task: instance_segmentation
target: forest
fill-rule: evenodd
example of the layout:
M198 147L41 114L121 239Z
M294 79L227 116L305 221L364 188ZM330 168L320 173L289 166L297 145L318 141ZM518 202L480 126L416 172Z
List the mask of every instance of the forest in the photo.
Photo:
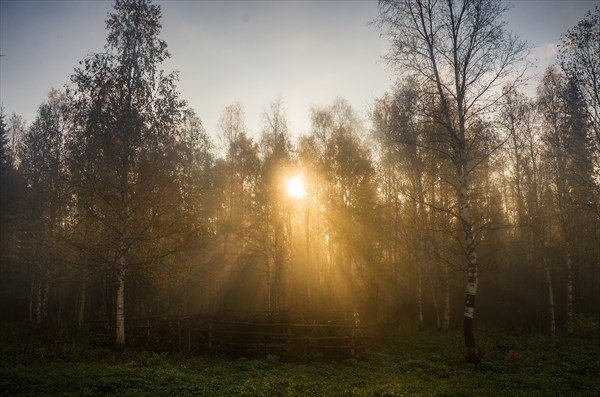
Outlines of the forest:
M262 130L254 136L247 128L243 104L235 102L223 109L217 132L204 129L200 109L191 109L178 91L178 74L161 69L170 55L161 34L161 7L147 0L117 0L106 20L105 48L94 48L74 69L63 88L51 89L31 123L2 109L0 117L0 223L0 324L18 324L17 329L90 329L101 320L111 325L113 346L127 346L130 320L149 317L256 313L308 323L337 315L359 324L380 324L388 329L460 331L466 362L481 361L476 337L483 326L504 334L579 335L599 332L600 301L600 9L596 6L562 36L557 63L544 70L539 81L527 81L529 44L507 30L501 19L509 4L498 0L407 1L379 0L379 17L370 23L390 45L385 60L397 79L386 94L374 100L367 121L344 98L310 109L310 132L301 136L287 128L285 98L274 98L262 116ZM535 96L525 95L524 83L535 84Z

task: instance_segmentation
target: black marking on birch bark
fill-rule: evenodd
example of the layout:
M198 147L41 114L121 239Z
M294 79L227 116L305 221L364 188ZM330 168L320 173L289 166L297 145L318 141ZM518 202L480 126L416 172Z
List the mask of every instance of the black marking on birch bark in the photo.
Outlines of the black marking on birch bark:
M466 300L465 305L468 307L474 308L475 306L475 295L467 294L466 296Z

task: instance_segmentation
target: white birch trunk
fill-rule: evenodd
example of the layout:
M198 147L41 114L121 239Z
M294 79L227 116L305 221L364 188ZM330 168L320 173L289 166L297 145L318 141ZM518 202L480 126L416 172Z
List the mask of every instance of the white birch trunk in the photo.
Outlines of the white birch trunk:
M572 319L573 317L573 282L572 261L570 244L567 241L566 259L567 281L567 303L566 307L567 321L567 333L572 335L573 331Z
M571 253L570 244L567 244L566 260L567 276L567 321L571 320L573 316L573 281L572 260Z
M467 359L471 362L478 362L479 358L475 343L473 328L473 322L475 311L475 300L478 284L478 271L476 251L472 225L469 212L468 182L466 172L466 164L464 164L459 171L459 201L460 207L459 214L463 229L467 259L467 281L465 295L466 296L463 317L463 329L465 344L467 351Z

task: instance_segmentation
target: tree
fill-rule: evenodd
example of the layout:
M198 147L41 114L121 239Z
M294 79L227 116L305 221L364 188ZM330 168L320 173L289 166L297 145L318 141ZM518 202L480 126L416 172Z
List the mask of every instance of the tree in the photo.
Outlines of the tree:
M169 172L171 187L164 192L174 206L163 219L178 230L174 230L169 226L163 229L161 238L156 242L164 248L172 250L172 255L157 257L153 264L139 269L132 269L136 277L132 282L129 290L134 299L133 311L130 315L145 316L149 313L186 314L204 307L208 301L206 296L210 283L210 263L209 246L214 234L214 221L212 217L217 204L214 195L212 171L213 163L212 145L200 119L192 109L186 108L182 113L173 133L173 141L165 154L172 157Z
M507 32L501 18L507 6L498 0L452 0L444 1L426 0L404 1L383 0L379 2L380 14L376 21L389 37L392 45L387 61L403 74L412 75L425 90L433 90L440 105L440 111L433 116L445 127L446 153L452 161L456 171L459 206L458 217L461 223L467 262L467 281L463 328L468 361L479 361L473 330L473 321L478 281L478 265L471 210L470 175L473 169L481 160L474 158L471 148L480 138L480 130L475 127L482 115L495 105L500 95L496 89L507 78L516 73L516 65L525 59L525 44Z
M334 130L329 141L326 155L331 161L331 190L325 200L327 204L327 218L330 226L329 237L339 245L338 262L339 272L345 282L347 298L353 310L360 313L360 302L357 281L361 281L366 295L363 301L367 309L367 318L376 319L378 302L380 257L378 228L380 220L375 182L376 178L369 151L359 140L355 130L357 126L350 124L346 126L342 124ZM346 292L342 290L337 294Z
M312 268L318 270L322 294L313 294L314 300L320 297L323 307L330 310L334 307L354 310L357 315L364 308L375 318L379 287L377 273L380 268L381 259L377 229L380 220L377 201L375 172L368 147L360 139L362 125L354 110L347 101L338 98L329 106L312 108L311 113L312 130L310 135L301 138L299 146L299 159L305 178L306 188L305 207L310 209L310 214L305 213L305 230L309 236L306 244L310 243L315 264ZM366 299L360 300L361 292L365 293ZM361 307L361 301L366 305Z
M446 237L441 232L448 229L448 223L443 221L443 215L450 212L443 202L443 197L449 196L440 193L450 185L443 169L449 165L436 149L436 138L439 128L428 114L426 107L429 99L421 92L414 79L408 79L395 87L392 94L387 94L377 102L373 116L376 139L380 146L381 166L384 170L381 178L384 185L386 207L395 210L387 215L388 221L397 224L388 228L395 231L396 245L405 247L401 255L407 259L416 277L415 282L409 282L416 287L415 293L418 325L424 327L423 280L429 281L432 291L432 298L438 327L446 329L449 325L450 315L448 272L448 263L442 259L442 246L448 246ZM436 270L441 270L445 297L442 322L438 312L434 283Z
M14 288L17 283L15 282L18 277L18 247L19 235L17 226L19 213L17 203L23 200L20 194L18 180L16 173L13 167L13 154L10 147L9 140L9 133L3 108L0 107L0 236L0 300L7 301L12 298L20 292L18 288L16 293ZM3 310L2 317L6 318L6 314Z
M175 88L176 74L166 74L157 67L170 56L165 42L159 38L161 9L147 0L117 0L106 22L108 33L105 53L95 54L85 59L71 78L75 86L78 129L72 148L73 169L77 171L84 191L93 199L87 213L103 228L96 243L98 253L109 267L116 283L116 345L123 346L125 342L125 303L127 274L174 251L169 239L176 233L173 214L179 206L175 173L178 156L173 152L176 128L184 103L178 99L178 94Z
M65 143L71 127L70 104L72 99L66 94L53 89L48 95L48 101L39 106L36 118L24 136L19 146L20 169L27 185L28 213L26 218L30 235L29 245L31 273L31 287L30 306L32 310L31 316L36 324L40 325L47 315L49 290L52 274L58 271L57 267L60 256L60 238L63 220L67 213L69 197L69 192L66 182L66 162Z
M4 110L0 107L0 171L0 175L5 175L8 171L9 167L11 167L10 150L9 145L8 130L6 126Z
M524 184L526 163L524 145L524 136L527 132L529 117L531 110L526 97L522 94L518 93L514 87L510 85L504 88L505 92L504 97L499 109L497 120L501 130L506 136L507 143L506 147L512 170L512 176L511 185L514 189L513 197L516 209L516 217L515 222L521 240L527 242L527 235L525 232L525 227L527 220L525 194L525 188Z
M18 156L19 147L21 146L21 142L26 132L27 128L25 120L20 116L14 113L12 113L5 122L5 127L7 132L7 136L8 142L7 144L8 152L11 153L12 159L12 163L15 168L19 168L20 160Z
M600 7L596 6L595 12L588 11L584 18L564 35L559 50L559 59L560 65L567 76L578 88L585 105L585 110L595 133L596 145L600 145ZM596 146L599 151L600 146Z
M290 232L287 220L289 213L289 203L285 196L285 178L289 176L292 150L285 112L281 98L277 98L263 115L263 127L260 144L261 160L261 176L257 191L260 204L257 208L260 212L260 218L264 220L261 227L262 235L260 240L265 260L265 266L267 281L267 311L279 313L284 296L284 277L290 251Z
M591 181L593 168L588 150L588 131L584 113L584 107L576 85L553 66L549 66L538 87L538 97L537 104L542 118L543 128L542 138L544 145L544 154L548 164L552 189L558 211L559 226L562 235L559 240L564 244L567 279L567 320L571 319L573 315L573 260L577 238L578 233L586 229L579 207L584 203L589 203Z
M251 137L247 136L247 130L243 108L241 104L235 103L226 107L219 120L218 128L225 152L224 158L220 159L217 164L220 174L215 178L220 179L220 210L218 214L217 227L218 242L221 246L220 255L216 265L219 273L230 278L234 275L241 275L249 268L250 260L254 253L258 241L257 232L256 215L257 211L255 193L260 170L260 164L258 146ZM215 287L219 290L219 295L223 297L230 291L237 288L229 284L227 289L223 282L225 276L216 279L221 283ZM238 304L242 295L238 288L236 294L229 299L229 303Z
M546 188L549 184L548 175L542 164L539 142L538 114L536 104L512 86L507 86L498 112L496 121L507 142L504 148L506 163L504 169L506 176L506 186L508 190L506 195L507 216L516 231L512 237L519 247L516 262L521 267L534 268L537 261L541 258L543 276L547 287L549 332L552 336L556 330L554 291L550 262L548 258L548 214L553 204L547 201ZM525 258L521 253L525 251Z
M594 11L588 11L584 18L574 27L566 32L559 47L559 59L560 65L570 82L576 86L580 94L591 130L589 153L590 159L593 163L593 178L580 181L587 184L592 195L589 205L595 215L596 223L596 235L597 243L600 247L600 182L600 123L600 7L596 6Z

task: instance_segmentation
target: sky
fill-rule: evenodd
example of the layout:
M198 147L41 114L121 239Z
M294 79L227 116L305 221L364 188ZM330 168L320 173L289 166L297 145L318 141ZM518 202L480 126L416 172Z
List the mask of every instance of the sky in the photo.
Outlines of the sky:
M366 121L373 101L390 89L396 79L392 71L380 58L388 51L388 43L370 23L377 15L377 2L373 0L289 1L212 1L155 1L162 9L162 35L172 56L163 66L166 71L178 70L180 79L178 86L180 94L197 113L210 135L217 136L218 120L227 105L239 101L245 109L247 125L252 136L260 136L262 116L272 102L281 96L286 113L289 130L296 136L310 131L310 107L330 105L336 97L345 98ZM79 62L89 54L102 51L106 39L105 20L112 7L111 1L0 0L0 55L0 101L5 114L16 113L31 122L50 89L63 87ZM515 0L505 16L509 28L532 46L531 58L537 67L531 72L540 74L556 57L556 45L564 33L582 19L586 12L600 4L599 0Z

